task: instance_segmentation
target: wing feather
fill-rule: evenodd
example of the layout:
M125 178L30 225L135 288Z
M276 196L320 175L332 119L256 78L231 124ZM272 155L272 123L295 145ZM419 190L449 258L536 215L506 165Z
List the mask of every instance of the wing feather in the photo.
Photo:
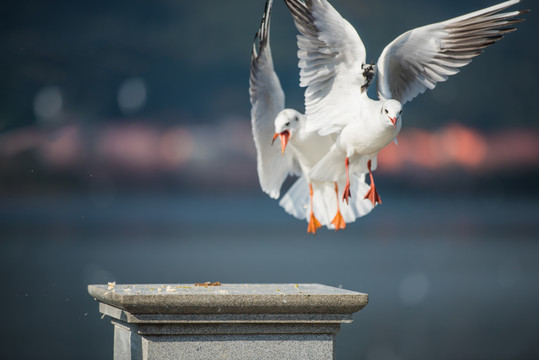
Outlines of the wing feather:
M280 194L280 189L285 179L292 170L291 166L292 162L289 158L281 155L280 146L272 146L272 138L275 131L274 121L278 113L284 109L285 97L279 80L274 70L269 40L270 20L272 0L267 0L265 9L260 28L255 37L252 52L250 72L250 85L249 90L251 106L251 121L254 140L257 152L257 168L260 184L263 191L273 198L278 198Z
M384 99L394 98L404 104L426 90L434 88L438 82L446 81L449 76L458 73L459 68L469 64L473 58L481 54L484 49L498 41L506 34L516 30L512 26L524 20L514 18L528 11L499 12L520 2L520 0L512 0L445 21L417 28L400 35L384 49L378 61L378 92L380 97Z
M300 75L300 86L307 88L305 92L305 109L308 120L306 126L306 131L318 131L320 135L326 135L338 131L348 124L354 114L359 113L358 104L358 98L363 92L362 86L366 83L362 67L365 63L366 53L365 48L359 36L352 26L325 0L284 0L290 10L297 28L300 33L297 38Z

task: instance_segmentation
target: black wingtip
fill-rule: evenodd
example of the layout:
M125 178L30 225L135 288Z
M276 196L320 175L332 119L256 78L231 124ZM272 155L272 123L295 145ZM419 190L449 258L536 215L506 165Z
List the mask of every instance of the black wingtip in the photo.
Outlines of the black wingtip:
M261 21L259 29L255 34L253 42L252 57L253 61L262 51L267 45L269 37L269 30L271 11L272 4L273 0L266 0L264 11ZM257 46L258 48L258 54L257 51Z

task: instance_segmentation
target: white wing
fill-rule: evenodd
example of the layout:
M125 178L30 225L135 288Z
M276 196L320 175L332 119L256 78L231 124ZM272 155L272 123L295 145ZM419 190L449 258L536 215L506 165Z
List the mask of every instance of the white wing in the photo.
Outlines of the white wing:
M497 14L501 11L520 2L520 0L510 0L488 8L445 21L413 29L399 36L384 49L378 61L378 93L380 98L387 99L393 98L404 104L423 92L427 89L433 89L437 83L447 80L448 76L456 74L460 68L471 62L472 58L482 53L483 49L501 39L503 35L516 29L509 26L524 20L514 18L528 11L516 11Z
M269 34L272 0L268 0L259 30L255 36L252 53L250 73L250 85L249 90L251 105L251 120L254 140L257 151L257 168L260 184L263 191L273 198L279 198L280 189L290 170L292 161L287 156L282 156L280 146L272 146L272 138L275 131L274 121L278 113L284 109L284 94L279 80L274 70L269 40Z
M359 36L352 26L325 0L284 0L291 12L297 28L301 35L298 35L298 53L300 72L300 86L307 87L305 94L305 109L308 120L306 127L307 131L318 131L320 135L326 135L340 130L350 122L353 116L359 115L358 98L362 92L362 87L366 82L363 72L362 66L365 62L366 54L365 48Z

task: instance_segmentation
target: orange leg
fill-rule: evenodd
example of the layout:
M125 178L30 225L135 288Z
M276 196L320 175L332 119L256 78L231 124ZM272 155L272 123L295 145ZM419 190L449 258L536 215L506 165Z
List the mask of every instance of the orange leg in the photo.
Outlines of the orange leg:
M350 190L349 171L349 159L348 156L345 160L346 174L346 184L343 193L343 200L344 202L345 200L348 205L348 198L352 197L351 196Z
M346 228L346 224L342 215L340 211L339 204L338 185L336 181L335 184L335 190L337 198L337 213L335 217L332 221L331 223L335 226L335 230L345 229Z
M309 184L310 190L310 205L311 209L310 214L310 220L308 226L308 233L316 234L317 229L321 227L322 226L319 221L318 221L314 215L313 208L313 193L312 184Z
M371 204L376 205L376 203L382 204L381 198L380 197L376 190L374 182L373 175L371 169L371 160L369 160L368 163L367 162L370 178L370 188L364 198L369 200L373 203Z

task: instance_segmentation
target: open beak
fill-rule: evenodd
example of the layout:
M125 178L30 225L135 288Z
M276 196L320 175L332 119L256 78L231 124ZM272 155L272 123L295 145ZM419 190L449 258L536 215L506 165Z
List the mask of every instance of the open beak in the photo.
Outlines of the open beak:
M394 127L395 126L396 126L397 121L397 117L391 118L390 116L389 118L392 123Z
M287 130L284 131L280 133L275 133L275 134L272 141L272 146L277 137L280 137L281 142L282 154L284 154L285 149L287 145L288 141L290 137L290 132Z

